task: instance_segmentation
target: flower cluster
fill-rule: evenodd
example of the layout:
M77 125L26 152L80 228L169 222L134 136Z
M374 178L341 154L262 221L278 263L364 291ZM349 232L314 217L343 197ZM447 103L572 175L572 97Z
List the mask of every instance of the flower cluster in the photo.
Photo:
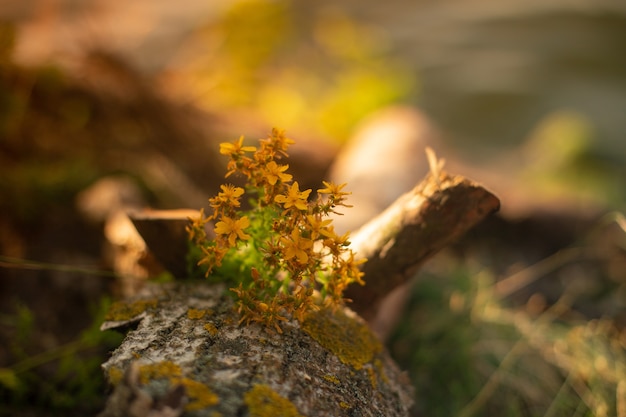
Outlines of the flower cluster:
M357 259L349 247L348 234L340 235L335 233L331 219L326 218L340 206L351 207L344 202L349 192L342 191L345 186L323 181L324 188L318 190L315 199L311 198L311 189L301 190L297 181L292 181L292 175L287 173L288 165L279 163L287 156L287 148L294 143L282 130L274 129L268 137L259 141L259 147L243 146L243 136L233 142L220 144L220 153L229 157L226 178L236 173L246 178L246 189L228 184L221 186L221 191L209 201L212 212L210 216L201 215L188 229L191 240L201 252L196 263L204 268L208 278L234 283L232 290L237 298L236 304L244 323L260 322L280 330L278 323L290 316L302 321L307 312L318 309L322 305L334 308L344 304L343 290L352 283L364 284L359 266L366 259ZM251 208L244 212L241 208L241 199L245 194L249 197ZM207 237L205 225L210 222L214 225L214 239Z

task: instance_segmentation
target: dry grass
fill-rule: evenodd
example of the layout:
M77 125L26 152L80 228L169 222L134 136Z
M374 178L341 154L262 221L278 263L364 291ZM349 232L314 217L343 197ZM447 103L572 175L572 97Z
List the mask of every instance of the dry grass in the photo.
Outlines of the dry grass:
M549 273L562 270L569 274L577 274L572 266L589 259L612 262L608 255L622 252L626 238L624 217L620 214L613 214L600 222L595 230L575 247L567 248L544 260L496 282L493 272L444 257L435 260L430 271L417 282L406 315L390 345L398 360L408 369L417 389L416 415L469 417L498 415L550 417L559 416L609 416L626 417L626 329L620 327L618 311L607 308L594 318L587 314L579 301L589 295L583 281L597 277L571 276L554 302L546 302L546 294L536 293L523 304L514 306L507 297L510 293L547 278ZM607 299L623 296L626 282L605 282L606 290L597 301L599 307L611 306ZM609 229L619 231L612 243L617 252L598 250L596 237Z

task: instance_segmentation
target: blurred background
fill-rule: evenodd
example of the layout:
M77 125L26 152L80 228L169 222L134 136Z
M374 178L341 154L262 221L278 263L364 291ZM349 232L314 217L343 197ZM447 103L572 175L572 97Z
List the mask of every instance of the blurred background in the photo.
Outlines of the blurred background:
M422 149L430 145L445 160L447 171L477 180L501 198L502 210L444 253L438 254L399 295L403 309L389 312L377 325L395 359L407 370L416 387L415 416L552 416L565 415L626 417L626 221L623 215L626 203L626 4L620 0L494 1L329 1L249 0L235 1L3 0L0 9L0 415L95 415L102 407L107 390L99 367L122 336L97 330L111 300L133 294L145 279L163 279L167 274L135 232L125 213L136 208L202 208L222 183L225 165L217 144L244 136L250 142L266 136L275 125L296 140L288 160L295 178L307 188L317 189L322 179L333 179L353 191L353 212L336 219L338 229L354 230L418 182L428 169Z

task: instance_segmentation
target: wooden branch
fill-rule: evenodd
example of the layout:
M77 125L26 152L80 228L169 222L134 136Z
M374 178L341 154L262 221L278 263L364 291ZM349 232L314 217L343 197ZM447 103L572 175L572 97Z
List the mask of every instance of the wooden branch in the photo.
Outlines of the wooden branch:
M200 216L200 211L191 209L159 210L144 209L130 211L128 215L137 230L156 259L176 278L184 278L187 273L187 266L186 255L189 248L186 227L189 223L189 218L196 218Z
M424 180L411 191L397 199L388 209L359 229L350 240L352 250L360 257L369 259L362 267L366 286L352 285L347 289L346 296L354 301L349 306L368 321L374 318L384 297L392 290L412 278L421 264L448 244L457 239L490 214L498 210L500 204L498 198L479 185L461 176L452 176L441 172L437 178L430 173Z
M168 286L150 286L141 298L115 305L102 328L135 327L103 366L108 380L116 387L100 417L129 416L137 417L194 416L249 416L266 415L316 416L407 416L412 402L412 390L405 374L400 371L364 322L348 310L333 313L327 310L311 313L303 322L289 321L281 324L282 334L255 324L238 326L239 317L233 307L233 302L224 287L195 282L187 285L179 283Z

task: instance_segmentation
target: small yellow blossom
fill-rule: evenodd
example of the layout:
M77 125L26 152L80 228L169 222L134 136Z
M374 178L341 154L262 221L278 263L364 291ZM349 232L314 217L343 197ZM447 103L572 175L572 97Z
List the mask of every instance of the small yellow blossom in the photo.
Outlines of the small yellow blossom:
M291 233L290 237L285 237L281 238L281 242L284 246L284 259L289 260L295 257L302 264L306 264L308 261L308 256L307 252L312 248L313 244L312 240L301 237L300 231L296 228Z
M329 194L328 203L324 205L323 211L326 213L332 212L338 214L343 214L333 210L337 206L351 207L353 206L344 203L346 196L352 194L349 192L345 192L341 191L346 185L345 183L338 185L331 182L322 181L326 188L318 189L318 194Z
M288 169L289 165L278 165L276 162L272 161L265 166L264 172L264 176L267 181L270 185L275 185L279 180L284 183L291 181L293 175L284 173Z
M294 182L292 186L288 187L286 194L277 195L275 198L275 201L282 204L285 209L288 209L292 207L295 207L300 210L306 210L308 207L307 203L307 199L312 189L310 189L300 192L298 182Z
M226 178L235 173L239 172L245 175L249 178L253 163L252 159L244 155L247 152L252 152L256 151L256 148L252 146L243 146L243 136L231 143L227 142L220 144L220 153L229 156L230 160L227 165L227 172L225 176Z
M190 240L196 242L200 242L206 239L205 225L209 222L209 219L205 217L204 212L203 207L197 217L189 217L190 224L186 228L187 233Z
M349 192L342 192L341 190L347 185L346 183L337 185L332 182L322 181L323 185L327 188L319 189L316 191L321 194L328 194L332 195L336 199L343 199L343 196L352 194Z
M315 240L321 235L328 237L332 233L326 228L332 224L332 219L322 220L320 215L307 215L306 217L309 223L309 229L311 233L311 239Z
M250 238L250 235L245 234L243 230L247 228L251 224L247 216L245 216L238 219L232 219L228 217L222 217L222 220L216 223L215 228L215 233L218 235L226 235L229 243L231 247L235 246L237 237L242 240L246 240Z
M292 139L286 137L285 131L281 129L273 128L272 130L272 134L269 140L273 149L286 156L286 151L289 146L295 143Z
M334 230L333 226L328 227L323 235L328 237L324 239L323 244L328 248L329 248L332 254L337 256L341 254L344 249L343 248L349 244L348 237L349 239L349 232L348 232L341 236L337 235Z
M360 285L364 285L365 283L362 279L364 273L359 269L359 265L364 263L368 260L365 258L355 259L355 255L353 251L349 251L349 255L346 259L340 258L338 262L339 264L339 274L344 277L351 282L355 282Z
M253 152L257 149L252 146L243 146L243 141L244 137L240 135L240 138L235 140L233 143L225 142L220 144L220 154L227 155L232 157L242 155L246 152Z
M222 248L215 246L201 246L201 250L204 256L197 264L198 266L203 265L207 265L206 276L210 275L214 267L218 267L222 265L222 258L226 255L227 249Z
M218 207L223 204L228 206L235 207L239 207L240 203L239 199L244 192L244 189L242 188L227 184L228 185L220 185L222 191L218 193L217 197L210 199L211 204L214 208Z

